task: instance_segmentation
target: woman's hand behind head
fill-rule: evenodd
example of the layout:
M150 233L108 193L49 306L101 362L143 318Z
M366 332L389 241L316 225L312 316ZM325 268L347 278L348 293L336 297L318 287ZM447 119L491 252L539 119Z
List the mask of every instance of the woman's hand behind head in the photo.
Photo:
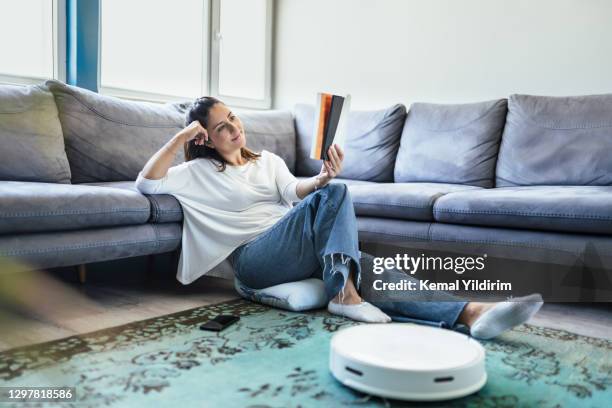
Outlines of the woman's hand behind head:
M194 120L180 132L180 133L183 138L183 142L186 143L194 139L196 145L204 145L208 140L208 133L206 129L202 126L198 120Z

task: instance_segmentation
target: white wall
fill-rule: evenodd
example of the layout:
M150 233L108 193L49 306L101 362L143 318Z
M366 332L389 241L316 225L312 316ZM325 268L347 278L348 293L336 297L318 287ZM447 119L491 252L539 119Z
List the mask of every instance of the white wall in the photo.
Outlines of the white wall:
M274 78L274 108L289 108L299 102L313 103L316 92L352 93L354 109L380 108L398 102L469 102L509 96L512 92L548 95L568 95L598 93L612 93L612 0L276 0Z

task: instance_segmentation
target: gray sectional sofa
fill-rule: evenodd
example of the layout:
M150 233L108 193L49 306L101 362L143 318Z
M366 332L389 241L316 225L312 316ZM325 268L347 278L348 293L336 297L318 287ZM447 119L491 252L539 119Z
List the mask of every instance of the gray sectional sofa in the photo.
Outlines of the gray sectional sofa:
M390 244L419 249L450 250L556 264L589 263L584 255L587 247L597 253L598 262L609 268L612 262L612 95L557 97L513 95L507 99L452 105L414 103L408 113L401 103L378 111L353 111L349 116L345 166L337 182L348 184L359 221L359 235L362 243ZM19 262L23 269L49 268L174 251L181 246L182 214L179 202L171 195L141 195L132 183L150 156L182 127L188 102L169 104L135 102L104 96L52 80L37 86L0 86L0 258ZM321 163L308 158L313 122L313 105L297 105L293 111L238 111L247 131L247 144L256 150L265 149L278 153L299 178L317 174ZM221 275L231 273L226 262L219 266Z

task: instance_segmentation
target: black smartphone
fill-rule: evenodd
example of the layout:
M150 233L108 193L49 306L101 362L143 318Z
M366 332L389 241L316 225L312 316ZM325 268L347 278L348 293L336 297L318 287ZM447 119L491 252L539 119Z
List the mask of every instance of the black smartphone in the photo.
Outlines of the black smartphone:
M214 318L203 324L200 327L201 330L216 331L221 331L239 320L239 316L231 315L219 315Z

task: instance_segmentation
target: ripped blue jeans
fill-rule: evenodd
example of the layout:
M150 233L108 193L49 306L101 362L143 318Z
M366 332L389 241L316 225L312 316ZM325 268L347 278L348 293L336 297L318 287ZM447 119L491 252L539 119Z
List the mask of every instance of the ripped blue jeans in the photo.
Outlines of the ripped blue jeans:
M352 262L357 288L360 280L360 272L357 227L353 206L345 184L330 184L308 195L271 227L251 241L237 248L230 257L237 278L245 285L253 289L262 289L279 284L307 279L313 277L322 277L329 300L334 297L344 288Z
M368 257L360 252L358 246L358 228L352 200L345 184L332 183L306 197L295 206L269 229L251 241L237 248L230 257L236 276L243 284L252 289L261 289L289 282L293 282L315 277L323 280L328 299L332 299L340 293L342 299L345 284L352 269L355 285L358 290L361 282L362 264L367 264ZM466 303L449 295L446 301L432 302L412 301L408 299L404 302L386 302L382 299L371 300L364 298L379 307L397 321L412 321L449 327L453 327ZM406 274L398 271L388 272L386 280L407 279Z

